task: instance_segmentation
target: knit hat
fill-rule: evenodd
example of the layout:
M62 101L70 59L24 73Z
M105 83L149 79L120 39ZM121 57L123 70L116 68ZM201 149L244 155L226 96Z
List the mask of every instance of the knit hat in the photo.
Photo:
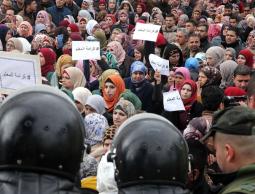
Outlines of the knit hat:
M245 65L246 65L251 68L253 67L254 59L253 61L254 55L249 49L244 49L240 51L239 54L239 55L243 55L245 57L246 61Z

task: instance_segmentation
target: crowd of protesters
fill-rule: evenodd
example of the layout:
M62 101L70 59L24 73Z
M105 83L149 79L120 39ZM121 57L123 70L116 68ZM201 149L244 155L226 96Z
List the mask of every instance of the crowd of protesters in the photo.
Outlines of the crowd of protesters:
M148 0L54 0L2 0L0 10L0 51L20 53L39 56L43 83L58 89L66 94L75 104L84 120L86 137L84 143L86 150L81 165L80 173L81 187L84 193L117 193L118 189L114 177L114 171L112 163L107 163L107 154L110 150L112 141L124 121L136 114L146 112L162 115L176 126L187 140L190 147L190 153L194 155L193 169L190 173L187 187L195 194L216 194L227 184L216 175L221 173L222 168L217 164L214 153L210 148L211 142L201 143L201 139L210 129L215 111L234 106L242 106L255 109L255 2L251 0ZM100 60L72 60L72 41L100 41ZM161 26L156 42L133 39L136 23L150 23ZM179 91L185 110L181 111L167 111L164 107L163 92ZM152 68L149 59L151 53L169 61L169 76L161 75L159 70Z

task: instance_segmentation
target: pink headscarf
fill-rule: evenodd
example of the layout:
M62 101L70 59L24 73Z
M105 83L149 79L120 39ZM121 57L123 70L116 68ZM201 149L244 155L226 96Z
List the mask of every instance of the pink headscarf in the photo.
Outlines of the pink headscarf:
M50 21L49 16L47 12L43 10L42 10L38 12L36 18L37 18L40 14L41 15L45 18L44 19L42 23L47 26L48 25L50 25ZM42 22L38 22L37 19L36 19L35 24L41 23Z
M118 65L120 65L124 62L126 54L126 53L121 44L122 43L120 43L117 41L111 41L107 46L107 50L109 50L114 56L115 54L116 60L117 58Z
M23 25L27 26L29 29L27 36L31 36L33 32L33 28L29 22L25 21L24 21L22 22L21 22L17 29L18 33L20 33L20 27Z

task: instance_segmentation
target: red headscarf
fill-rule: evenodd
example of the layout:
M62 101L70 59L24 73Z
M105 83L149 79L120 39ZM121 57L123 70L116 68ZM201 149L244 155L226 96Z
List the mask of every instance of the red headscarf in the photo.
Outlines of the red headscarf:
M73 32L79 32L79 28L76 24L72 23L67 26L70 27L72 33Z
M253 58L254 54L248 49L244 49L240 51L239 54L243 55L245 57L246 61L245 65L246 65L251 68L253 67L253 61L254 63Z
M125 84L123 80L120 75L114 74L109 76L108 77L104 83L103 84L102 93L103 91L103 97L107 105L108 111L111 112L114 108L115 104L119 101L119 95L125 91ZM105 84L109 78L114 85L115 85L116 89L116 91L113 97L109 98L105 91Z
M108 14L104 17L107 18L105 17L110 17L112 20L114 25L116 22L116 18L114 14Z
M192 93L190 98L186 99L182 99L182 100L184 104L185 108L186 111L190 109L192 105L197 99L197 87L196 83L192 80L188 79L189 80L185 80L181 87L180 92L182 88L185 84L187 84L191 86Z
M54 51L50 48L42 48L38 51L41 52L45 59L45 63L42 67L41 65L41 70L42 76L47 76L47 73L50 72L54 72L54 64L56 61L56 55Z

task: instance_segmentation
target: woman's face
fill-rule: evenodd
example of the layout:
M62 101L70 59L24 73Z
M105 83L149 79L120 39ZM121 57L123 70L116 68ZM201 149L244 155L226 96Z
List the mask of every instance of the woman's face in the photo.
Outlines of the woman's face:
M246 61L246 60L245 56L244 56L240 54L239 54L237 58L237 64L240 65L245 65Z
M124 10L129 11L130 8L128 4L126 3L124 3L123 8Z
M79 25L79 29L82 31L86 30L86 21L84 20L80 20Z
M206 61L208 66L214 66L215 62L214 58L211 56L207 54L206 57Z
M169 74L168 79L168 83L169 85L173 85L175 80L175 78L174 71L170 71Z
M171 55L170 54L169 61L171 65L178 65L179 60L180 58L180 54L179 53L175 53Z
M99 9L100 11L105 10L106 10L106 8L105 4L99 4Z
M126 23L128 18L126 14L121 14L119 19L121 23Z
M181 85L184 81L185 80L184 76L180 75L181 74L176 74L175 77L175 81L176 85Z
M42 14L38 14L36 18L37 23L44 23L45 19L44 15Z
M89 4L87 2L83 2L81 5L81 9L83 10L87 10L89 8Z
M110 0L108 3L108 8L110 9L114 9L116 6L116 2L112 0Z
M41 52L38 53L38 54L40 58L40 62L41 66L44 66L45 64L45 58Z
M234 56L233 55L231 51L226 51L224 56L224 60L232 60Z
M188 84L187 84L183 85L183 86L180 93L181 93L181 97L184 101L185 100L191 97L192 93L192 89L190 85Z
M70 77L65 71L62 75L62 83L63 87L69 90L73 90L74 89L74 85L70 78Z
M140 52L136 49L134 49L134 58L137 62L138 61L142 60L142 56L141 52Z
M91 114L92 113L96 113L96 110L89 105L85 105L85 115Z
M136 11L138 14L142 14L142 10L143 12L141 5L137 5L136 10Z
M110 26L114 25L113 24L113 21L111 17L109 17L109 16L105 18L106 23Z
M126 113L121 110L117 109L113 111L113 120L114 126L115 124L118 128L125 120L127 120L128 117L127 117Z
M29 31L29 27L25 25L22 25L19 27L20 29L19 35L24 37L28 36Z
M13 37L12 33L9 29L6 35L5 39L6 43L11 37Z
M203 72L199 72L198 78L198 82L200 86L201 87L205 85L207 81L208 78L207 77Z
M6 51L9 52L15 49L15 46L13 42L11 41L7 41L6 46Z
M79 112L82 113L86 110L85 109L84 105L80 103L80 102L75 100L75 104Z
M109 98L113 98L115 94L117 89L115 85L114 84L110 82L106 82L105 85L105 89L104 87L105 93L108 97Z
M134 81L139 82L143 80L144 80L145 76L143 72L137 71L134 72L134 74L133 72L131 76Z
M117 30L113 30L112 34L111 35L111 40L115 40L115 37L119 34L121 33Z

